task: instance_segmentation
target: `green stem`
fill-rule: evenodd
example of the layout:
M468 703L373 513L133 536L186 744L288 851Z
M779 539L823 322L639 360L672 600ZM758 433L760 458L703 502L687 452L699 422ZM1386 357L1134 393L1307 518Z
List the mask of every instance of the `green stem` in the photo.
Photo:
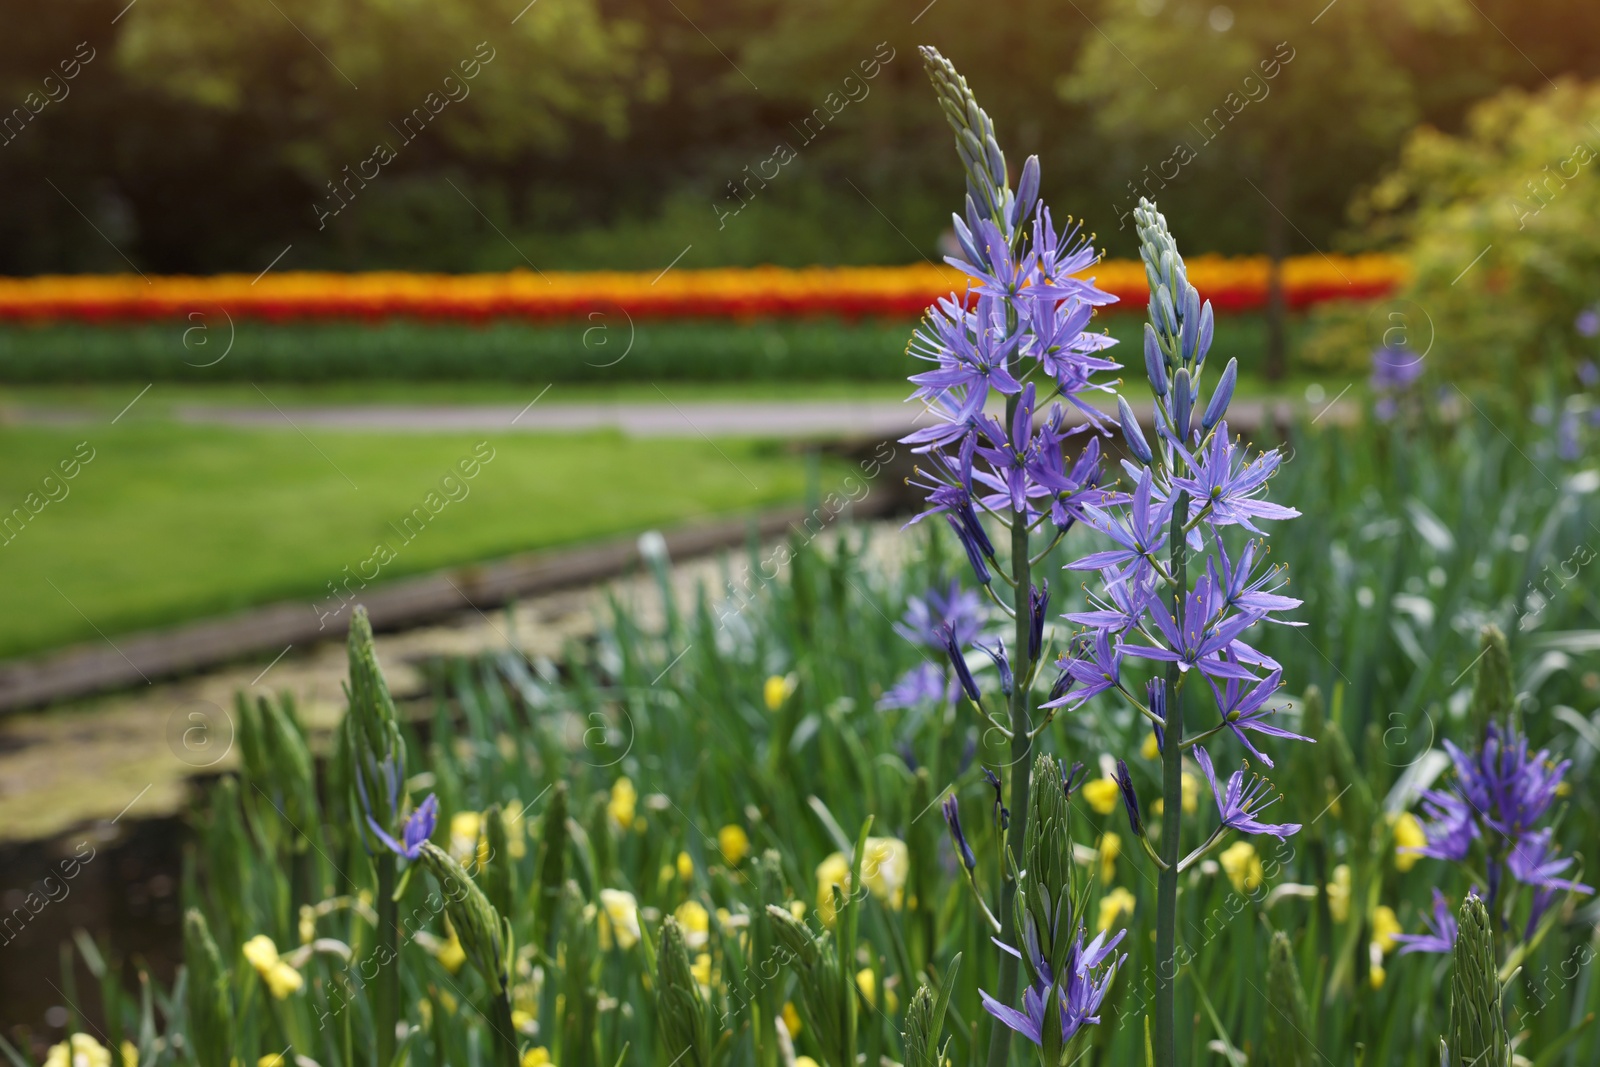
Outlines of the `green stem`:
M1029 534L1020 516L1011 531L1011 559L1014 594L1014 682L1010 700L1011 732L1011 761L1010 820L1005 842L1009 852L1023 862L1026 823L1028 817L1031 732L1029 697L1034 666L1029 657L1030 571ZM1014 921L1015 882L1009 862L1003 856L999 915L1002 925L1001 940L1010 945L1018 945ZM1018 960L1007 953L1001 953L998 998L1002 1004L1015 1005L1018 982ZM1004 1067L1008 1060L1011 1031L996 1020L992 1025L987 1067ZM1015 399L1007 404L1007 426L1013 422Z
M501 1054L502 1067L520 1067L520 1053L512 1016L511 993L508 987L500 994L493 997L491 1006L492 1016L492 1026L496 1035L495 1043Z
M1166 719L1162 744L1163 804L1161 850L1166 867L1158 871L1156 950L1155 1038L1153 1050L1157 1067L1177 1066L1176 1001L1177 898L1181 847L1183 716L1181 693L1181 673L1175 663L1166 670ZM1174 503L1169 537L1170 569L1175 578L1172 605L1173 617L1182 628L1186 587L1187 549L1182 520L1188 509L1188 494L1180 492Z
M374 998L373 1011L377 1067L389 1067L395 1057L396 1027L399 1016L399 966L397 936L398 926L397 917L398 905L395 899L397 857L386 849L377 855L377 904L378 926L374 955L378 970L374 980Z

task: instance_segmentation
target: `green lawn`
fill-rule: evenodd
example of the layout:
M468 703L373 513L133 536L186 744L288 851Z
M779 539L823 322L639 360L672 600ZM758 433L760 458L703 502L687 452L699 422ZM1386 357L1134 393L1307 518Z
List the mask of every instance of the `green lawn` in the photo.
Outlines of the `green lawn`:
M0 618L0 657L118 633L282 599L328 597L327 583L371 560L380 541L389 544L395 557L380 568L379 581L449 565L792 501L804 497L806 460L771 444L745 441L631 440L616 434L546 435L403 435L233 430L129 419L112 426L0 428L0 517L31 503L39 512L0 535L7 610ZM432 492L446 502L409 542L395 529ZM478 453L493 456L471 479L440 485L486 436L492 438ZM59 478L58 464L74 458L93 454L70 481Z

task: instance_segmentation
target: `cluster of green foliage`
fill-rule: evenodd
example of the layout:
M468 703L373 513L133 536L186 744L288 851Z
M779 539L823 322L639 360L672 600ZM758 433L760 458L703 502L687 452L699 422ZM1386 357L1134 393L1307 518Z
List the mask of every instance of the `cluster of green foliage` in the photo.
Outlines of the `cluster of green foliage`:
M571 648L560 667L513 653L438 665L434 697L401 719L413 803L436 791L442 810L434 841L468 867L488 906L508 919L510 1032L527 1064L818 1064L971 1062L981 1044L980 988L993 989L996 954L934 807L952 790L982 870L995 870L1002 833L982 767L1006 759L969 714L949 706L880 712L875 700L919 655L891 627L906 598L960 569L954 546L934 536L891 571L858 533L752 550L727 564L734 599L677 596L658 557L656 595L613 605L592 645ZM1276 629L1262 645L1306 693L1285 719L1318 742L1286 752L1276 817L1306 825L1288 843L1234 849L1185 876L1181 913L1183 1062L1314 1064L1330 1049L1361 1049L1362 1062L1432 1067L1443 1036L1453 1056L1512 1050L1541 1067L1578 1067L1599 1055L1592 902L1565 900L1512 977L1485 972L1477 933L1449 958L1394 955L1387 935L1419 928L1435 884L1459 903L1469 883L1457 869L1396 853L1400 814L1441 766L1440 742L1469 734L1469 711L1491 688L1514 699L1534 742L1575 761L1558 825L1564 851L1594 840L1600 809L1587 781L1600 757L1591 584L1565 578L1598 513L1595 472L1558 462L1536 438L1507 442L1484 420L1304 432L1282 476L1283 499L1307 512L1274 543L1294 572L1304 629ZM372 1063L373 862L361 841L343 746L314 762L291 706L266 701L238 708L242 768L219 782L196 811L187 969L173 990L146 982L141 1003L121 994L115 953L100 965L111 1015L97 1033L144 1065L194 1063L194 1047L230 1047L243 1064L286 1047L327 1067ZM1120 842L1127 826L1101 757L1138 752L1148 728L1129 708L1098 699L1040 738L1048 753L1088 763L1090 781L1072 795L1071 834L1091 917L1129 926L1128 961L1086 1042L1087 1063L1142 1063L1154 890ZM495 983L472 965L433 878L418 869L398 882L401 1051L413 1065L504 1063ZM1509 635L1506 665L1474 663L1484 622ZM1129 755L1135 778L1147 786L1157 761Z
M1595 76L1600 13L1583 0L1475 0L1372 9L1365 1L1215 4L1193 0L1085 0L1065 12L1052 0L1020 0L1001 18L982 8L941 2L916 12L890 0L762 0L758 3L543 0L534 5L468 0L436 4L359 0L138 4L125 12L120 0L68 0L42 7L0 3L0 113L39 108L6 130L0 191L0 272L61 270L258 271L292 243L284 267L495 269L517 265L660 268L693 244L683 264L915 261L934 257L957 186L944 163L944 137L911 54L915 43L935 43L973 79L1009 145L1042 155L1048 201L1067 188L1114 255L1133 252L1132 226L1117 228L1131 182L1147 181L1219 106L1238 118L1160 193L1187 246L1225 252L1263 252L1262 227L1291 219L1290 251L1329 246L1352 193L1393 160L1406 124L1416 119L1455 129L1468 105L1509 85L1540 86L1544 75ZM351 205L319 227L318 207L386 141L396 154L375 179L354 183ZM1283 41L1295 56L1259 101L1244 83ZM66 87L43 84L83 42L96 55ZM777 176L734 192L782 143L796 151ZM419 106L434 115L419 136L400 132ZM812 137L799 129L820 107L829 121ZM464 84L461 62L494 55ZM891 53L869 80L860 65ZM1267 171L1272 160L1287 164L1283 183ZM719 213L744 203L737 217L719 227ZM1281 218L1242 178L1271 195Z
M604 385L632 382L785 382L902 381L923 366L905 352L910 323L874 320L653 321L629 322L619 311L593 320L536 325L504 321L482 326L391 321L380 325L237 323L226 357L197 367L211 352L186 343L188 323L104 327L73 324L0 328L0 381L8 384L172 381L199 385L227 381L322 383L358 381L585 383ZM1220 318L1214 348L1222 359L1237 358L1246 376L1263 367L1264 325L1261 316L1246 314ZM1139 342L1139 321L1132 316L1109 316L1104 326L1126 351ZM226 326L217 326L207 346L227 344Z
M1408 138L1399 165L1356 204L1372 241L1402 241L1412 260L1414 278L1400 298L1419 332L1425 319L1439 339L1430 363L1445 379L1498 378L1514 386L1533 370L1564 372L1567 385L1574 362L1595 357L1595 341L1579 332L1579 314L1600 307L1600 236L1592 222L1600 212L1600 84L1568 80L1533 91L1511 89L1475 106L1459 136L1424 127ZM1312 358L1357 347L1348 315L1333 314Z

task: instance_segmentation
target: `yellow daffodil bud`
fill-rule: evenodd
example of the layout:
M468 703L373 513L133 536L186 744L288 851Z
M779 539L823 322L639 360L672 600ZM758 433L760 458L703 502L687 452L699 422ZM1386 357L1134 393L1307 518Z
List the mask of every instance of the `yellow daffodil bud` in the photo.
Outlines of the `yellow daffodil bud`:
M54 1045L48 1051L45 1067L110 1067L111 1059L110 1052L89 1035L75 1032L70 1038L70 1044L65 1042Z
M719 848L725 860L732 866L738 866L750 851L749 837L743 828L737 825L727 825L718 830L717 839Z
M1370 919L1373 944L1377 945L1381 953L1388 953L1394 950L1395 944L1394 935L1403 932L1394 910L1386 905L1378 905L1373 909Z
M637 903L632 893L614 889L602 889L599 894L601 907L600 929L602 946L606 948L613 937L618 948L626 950L637 944L641 937Z
M1411 812L1403 812L1396 819L1394 829L1395 846L1396 850L1395 865L1396 869L1402 872L1409 871L1422 856L1408 850L1427 846L1427 838L1420 821Z
M1351 872L1348 865L1341 864L1334 868L1331 878L1325 889L1330 914L1334 921L1342 923L1348 920L1349 914L1351 887Z
M1159 744L1153 729L1145 737L1142 743L1140 752L1142 757L1148 760L1156 760L1160 754Z
M1261 885L1264 878L1263 864L1253 845L1247 841L1238 841L1227 848L1218 857L1220 864L1236 891L1242 894L1253 891Z
M273 997L281 1000L300 990L304 984L302 976L291 966L281 960L272 939L265 935L257 935L245 943L242 952L264 981Z
M449 931L449 937L437 950L436 957L440 963L452 975L458 973L466 961L466 953L453 927Z
M1105 895L1100 901L1097 924L1097 931L1104 932L1110 929L1122 915L1132 916L1136 902L1132 893L1124 888L1118 886Z
M773 675L768 677L764 683L763 692L764 702L769 712L777 712L792 694L797 686L797 679L795 675L791 674L786 676Z
M856 983L866 1001L875 1009L879 1007L876 977L871 967L861 969L856 976ZM896 1013L898 1008L898 998L892 988L886 988L883 1010L892 1015Z
M1120 803L1121 793L1116 781L1110 777L1102 777L1085 782L1081 789L1082 795L1093 811L1101 815L1110 815Z
M706 908L696 901L688 899L673 912L683 930L685 943L689 949L701 949L708 943L710 918Z
M1097 845L1097 858L1099 866L1100 878L1103 884L1109 884L1115 876L1116 861L1121 852L1121 843L1119 834L1111 832L1103 833Z
M608 810L611 820L618 829L625 832L633 828L636 815L637 791L629 778L625 776L618 778L609 792Z

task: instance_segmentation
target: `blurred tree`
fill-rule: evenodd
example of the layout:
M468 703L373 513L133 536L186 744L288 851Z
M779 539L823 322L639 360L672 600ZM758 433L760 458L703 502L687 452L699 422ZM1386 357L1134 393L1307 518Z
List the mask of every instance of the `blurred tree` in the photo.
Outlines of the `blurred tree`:
M1151 159L1128 183L1118 212L1123 226L1131 226L1131 213L1141 195L1160 201L1162 190L1195 170L1227 161L1252 189L1235 195L1260 209L1262 249L1271 260L1267 376L1278 379L1285 373L1285 311L1281 264L1289 252L1290 236L1305 197L1299 186L1316 184L1318 172L1342 169L1334 161L1361 161L1370 166L1387 155L1419 116L1418 89L1403 59L1403 43L1416 31L1453 32L1466 25L1469 9L1454 0L1238 0L1226 7L1206 0L1109 0L1099 25L1103 32L1090 40L1077 69L1061 81L1064 96L1095 104L1095 119L1103 130L1144 129L1178 139L1167 152Z

